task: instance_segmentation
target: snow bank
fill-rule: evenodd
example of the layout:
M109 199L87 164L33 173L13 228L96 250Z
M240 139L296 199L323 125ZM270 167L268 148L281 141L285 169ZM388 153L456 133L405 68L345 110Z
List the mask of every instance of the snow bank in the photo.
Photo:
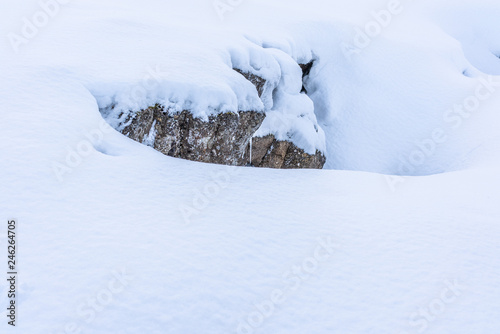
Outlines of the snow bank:
M243 4L217 11L211 4L194 1L173 5L151 0L141 9L131 2L120 3L118 11L112 4L102 5L97 2L75 2L62 6L58 15L28 43L18 45L18 55L4 54L8 62L48 68L78 79L91 91L102 109L114 107L113 111L104 115L116 127L128 118L129 113L159 103L174 111L189 110L202 119L213 113L252 110L266 112L268 117L257 135L273 134L280 140L290 140L310 154L319 149L327 155L327 168L357 170L406 175L422 175L438 173L461 167L458 159L472 149L465 143L473 141L447 121L448 110L463 102L481 86L485 75L499 74L500 62L495 36L500 27L496 20L497 6L491 2L458 4L451 11L447 5L434 2L410 3L402 2L398 5L393 2L338 4L318 0L306 6L292 2ZM258 75L267 81L260 99L254 86L232 68ZM301 94L302 80L298 65L313 61L314 65L305 83L308 95ZM446 142L429 144L436 129L444 133ZM426 143L431 148L422 150Z
M450 9L445 1L402 2L404 8L367 46L356 45L357 28L375 20L371 12L388 9L386 1L337 2L314 0L308 4L287 0L243 2L223 13L223 22L210 1L103 1L68 2L14 54L8 37L0 40L0 156L0 211L19 220L19 333L41 334L82 333L275 333L496 333L500 327L498 316L500 295L498 173L500 159L498 65L489 53L496 54L497 6L494 2L464 1ZM215 166L169 158L106 127L98 108L116 104L115 110L137 109L159 101L203 115L221 110L250 109L266 111L270 118L261 131L274 131L310 148L326 148L329 167L414 175L446 172L435 176L402 178L358 172L334 171L283 171ZM36 1L11 2L2 13L1 35L22 34L24 16L30 21L41 9ZM233 66L262 76L269 82L263 99ZM316 60L304 84L308 95L300 94L301 74L297 64ZM8 285L0 280L0 305L6 305ZM6 236L0 227L0 244L5 246Z

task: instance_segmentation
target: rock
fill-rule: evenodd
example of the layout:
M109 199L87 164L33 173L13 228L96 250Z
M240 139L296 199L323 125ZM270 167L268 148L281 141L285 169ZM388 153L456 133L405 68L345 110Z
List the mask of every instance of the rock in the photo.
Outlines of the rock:
M318 151L314 155L308 154L289 141L277 141L273 135L253 138L252 155L250 159L250 140L265 119L265 114L261 112L248 111L230 112L209 116L207 120L195 118L190 111L174 112L165 109L162 105L157 104L141 111L128 118L121 132L130 138L146 145L150 146L166 155L194 161L227 165L244 166L251 162L254 167L282 168L286 169L297 168L322 168L326 160L323 154ZM235 69L255 86L259 95L262 96L266 82L262 77ZM305 76L310 70L312 63L305 65L301 65Z
M322 169L326 161L325 157L321 152L317 151L314 155L308 154L291 142L287 141L277 141L273 135L269 135L264 137L256 137L252 139L252 165L256 167L261 167L285 169L296 169L301 168L318 169Z
M128 126L123 129L122 133L132 139L150 146L166 155L195 161L227 165L245 165L248 160L246 153L250 138L261 125L265 117L264 113L251 111L234 113L223 113L209 117L208 121L193 117L192 113L184 110L180 113L172 113L159 104L138 113Z
M314 61L312 61L306 64L299 64L300 68L301 67L303 75L303 82L307 76L309 76L311 70L314 64ZM304 85L305 84L303 84L301 92L307 94L307 91Z
M264 88L266 81L266 80L260 77L248 72L244 72L238 69L232 69L234 70L242 75L256 87L259 97L262 97L263 91L264 93Z
M312 61L306 64L299 64L299 65L301 68L303 73L303 77L305 77L309 75L312 68L314 64L314 61Z

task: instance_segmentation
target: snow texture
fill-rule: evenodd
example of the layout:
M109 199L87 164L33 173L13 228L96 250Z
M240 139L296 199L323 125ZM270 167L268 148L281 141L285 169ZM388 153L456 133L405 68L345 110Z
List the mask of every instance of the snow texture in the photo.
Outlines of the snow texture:
M26 334L247 333L291 334L372 333L497 333L500 329L500 230L499 226L500 108L500 7L496 1L357 1L295 0L214 2L193 0L177 1L29 1L2 3L0 54L0 210L3 220L17 218L19 247L18 320L16 328L6 325L7 281L0 281L1 331ZM188 109L200 117L223 111L250 110L266 112L268 116L258 134L272 133L309 151L317 149L326 152L328 170L274 170L207 165L167 157L120 134L107 124L99 110L108 108L104 116L110 122L156 102L177 111ZM232 68L250 72L268 80L261 99L253 85ZM313 60L315 64L303 81L299 65ZM6 249L6 224L0 228L0 248ZM26 22L43 19L45 10L52 13L33 30Z

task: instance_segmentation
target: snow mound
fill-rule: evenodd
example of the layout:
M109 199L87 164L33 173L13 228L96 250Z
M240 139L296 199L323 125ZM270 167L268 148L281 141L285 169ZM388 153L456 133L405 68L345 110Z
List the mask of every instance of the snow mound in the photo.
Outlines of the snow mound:
M273 334L388 333L499 333L500 230L499 225L500 110L498 54L498 2L484 0L449 2L442 0L401 2L362 0L344 1L318 0L230 1L218 12L211 1L109 0L59 1L58 12L18 44L11 43L13 34L22 36L26 20L44 17L38 0L3 2L0 51L0 212L19 221L18 332L23 334L112 333L120 334L253 333ZM195 163L167 157L112 130L98 111L112 105L123 113L160 102L178 110L188 108L201 117L224 110L253 110L267 112L269 116L260 133L271 132L307 148L325 149L330 169L348 169L410 175L441 174L415 177L332 170L276 170L228 167ZM261 76L267 83L262 96L235 68ZM2 331L6 325L7 280L0 280ZM303 80L299 65L313 61L313 67ZM0 243L5 251L6 229L1 225Z

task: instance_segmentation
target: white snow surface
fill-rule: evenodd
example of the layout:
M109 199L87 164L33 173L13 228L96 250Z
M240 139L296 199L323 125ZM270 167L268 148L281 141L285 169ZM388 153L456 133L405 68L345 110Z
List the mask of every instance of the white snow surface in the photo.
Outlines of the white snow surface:
M494 1L400 1L398 10L373 38L360 37L358 28L374 27L374 14L394 7L394 1L259 0L234 2L221 18L212 1L66 1L53 9L53 16L14 49L11 34L21 35L27 20L43 17L41 4L35 1L11 2L1 1L0 82L0 211L2 215L0 242L6 265L7 219L18 220L17 327L7 326L8 281L0 280L1 331L26 334L97 333L130 334L141 333L287 333L398 333L498 333L500 329L500 230L499 226L500 110L500 5ZM278 138L291 140L309 152L319 149L327 155L327 170L276 170L215 166L170 158L109 128L98 109L116 105L108 120L116 123L120 111L136 110L161 102L174 110L188 109L200 117L224 111L257 110L269 115L258 134L274 133ZM268 81L263 98L233 67L262 76ZM303 94L299 63L316 62L305 82L307 94Z

